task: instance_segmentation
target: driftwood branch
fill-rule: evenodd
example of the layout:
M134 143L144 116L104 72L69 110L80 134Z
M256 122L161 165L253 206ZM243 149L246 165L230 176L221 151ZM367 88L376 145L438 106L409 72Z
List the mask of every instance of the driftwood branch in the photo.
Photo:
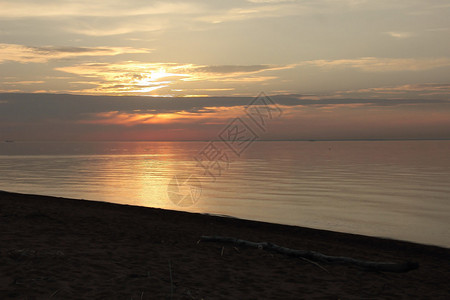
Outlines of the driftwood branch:
M358 266L371 271L394 272L398 273L410 271L419 268L417 263L408 261L400 263L388 262L380 262L361 260L348 257L326 255L318 252L305 250L297 250L279 246L268 242L254 242L231 237L213 236L202 236L200 241L209 242L223 242L228 243L261 249L278 253L289 256L304 258L318 262L331 264L352 265Z

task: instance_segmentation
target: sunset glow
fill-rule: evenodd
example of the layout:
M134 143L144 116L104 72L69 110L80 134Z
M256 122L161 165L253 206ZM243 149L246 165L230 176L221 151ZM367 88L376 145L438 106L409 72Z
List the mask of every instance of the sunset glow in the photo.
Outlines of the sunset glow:
M97 3L80 0L60 1L57 6L52 0L12 2L0 0L1 29L0 34L0 108L1 139L109 139L184 139L193 137L203 139L213 136L217 126L243 114L244 107L262 91L271 96L283 109L283 118L266 137L272 139L355 138L381 138L384 134L393 138L450 138L448 115L450 111L450 39L449 6L445 0L399 2L395 1L239 1L223 3L195 0L181 3L167 2L112 1ZM48 128L65 128L65 134ZM24 128L35 128L42 133L38 134ZM331 123L333 134L325 132Z

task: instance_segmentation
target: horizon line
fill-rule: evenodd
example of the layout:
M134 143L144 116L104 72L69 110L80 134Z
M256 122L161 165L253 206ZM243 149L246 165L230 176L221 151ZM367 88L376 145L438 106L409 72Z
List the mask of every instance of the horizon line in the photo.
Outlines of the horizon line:
M450 138L404 138L396 139L368 138L363 138L353 139L348 139L266 139L256 140L253 142L270 142L293 141L313 142L334 141L439 141L450 140ZM93 142L91 143L100 142L200 142L223 141L219 139L210 139L188 140L21 140L7 139L2 142L5 143L10 143L33 142L68 142L66 143L75 142Z

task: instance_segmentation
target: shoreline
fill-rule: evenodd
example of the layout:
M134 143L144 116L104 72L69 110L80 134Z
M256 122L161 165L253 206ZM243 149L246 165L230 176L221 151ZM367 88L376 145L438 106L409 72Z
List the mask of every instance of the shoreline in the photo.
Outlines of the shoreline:
M190 212L182 210L160 208L156 207L144 206L103 201L99 200L71 198L61 196L57 196L23 193L0 190L0 198L2 193L20 196L29 196L43 198L49 198L62 200L77 201L118 206L121 207L127 207L138 208L185 214L196 216L203 216L216 218L231 219L244 222L265 224L271 226L277 226L300 229L308 231L314 231L323 233L347 235L362 238L375 239L403 243L420 246L441 248L450 251L450 247L446 247L441 245L430 244L394 238L356 233L341 231L337 231L321 228L317 228L292 224L286 223L279 223L255 219L247 219L231 215L221 214L194 212Z
M9 299L44 298L53 294L52 299L106 298L133 299L224 299L245 298L288 299L311 298L331 299L390 298L422 298L445 299L450 293L447 283L450 277L450 249L442 247L368 236L248 220L231 217L110 203L106 202L12 193L0 191L0 275L0 297ZM258 242L266 241L285 247L315 251L330 255L344 256L377 261L418 261L419 269L399 274L372 272L351 266L322 264L323 269L310 262L255 249L217 243L198 243L201 235L222 235Z

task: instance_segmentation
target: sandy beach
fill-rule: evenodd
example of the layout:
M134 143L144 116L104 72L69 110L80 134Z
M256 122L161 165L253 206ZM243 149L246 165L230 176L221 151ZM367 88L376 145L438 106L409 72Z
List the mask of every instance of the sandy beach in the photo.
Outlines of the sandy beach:
M450 295L450 249L371 237L207 215L89 201L0 192L0 299L377 299L448 299ZM388 261L395 262L412 261L419 263L419 268L405 273L377 272L366 270L356 266L316 263L263 250L217 242L198 242L203 235L229 236L256 242L267 241L284 247L317 251L324 254L376 261Z

